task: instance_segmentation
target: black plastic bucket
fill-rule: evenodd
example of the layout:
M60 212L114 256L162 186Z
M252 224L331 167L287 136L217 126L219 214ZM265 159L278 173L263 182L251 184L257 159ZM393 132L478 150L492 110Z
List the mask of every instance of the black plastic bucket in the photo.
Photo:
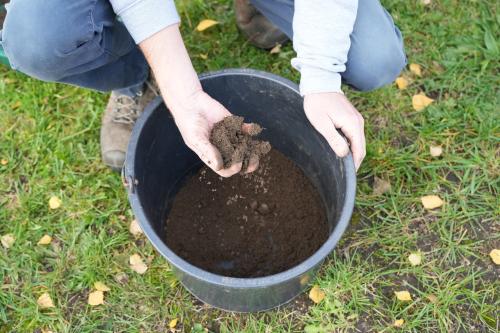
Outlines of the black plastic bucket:
M246 121L259 123L266 129L261 136L297 164L305 173L318 191L325 205L331 235L319 250L302 263L286 271L270 276L255 278L234 278L217 275L195 267L175 254L164 243L166 217L175 196L185 179L196 172L202 165L197 156L185 145L171 116L159 97L150 104L135 125L129 145L123 175L132 209L143 230L156 249L165 257L184 286L200 300L220 309L242 312L253 312L273 308L289 301L300 293L311 280L317 268L333 249L347 227L353 209L355 194L355 169L351 155L339 160L319 133L310 125L303 112L302 100L297 85L278 76L264 72L245 69L231 69L200 76L204 90L234 114L244 116Z

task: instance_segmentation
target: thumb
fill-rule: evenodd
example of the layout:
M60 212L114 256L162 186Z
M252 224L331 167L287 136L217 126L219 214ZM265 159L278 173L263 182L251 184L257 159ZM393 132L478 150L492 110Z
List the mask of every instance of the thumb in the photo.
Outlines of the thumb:
M193 143L193 149L194 151L204 163L214 171L217 172L223 169L223 162L222 157L219 151L209 141L201 140Z
M315 117L312 119L308 117L312 124L315 128L327 141L330 146L337 156L342 157L346 157L349 153L349 146L347 142L344 138L338 131L335 127L331 119L326 115L320 117Z

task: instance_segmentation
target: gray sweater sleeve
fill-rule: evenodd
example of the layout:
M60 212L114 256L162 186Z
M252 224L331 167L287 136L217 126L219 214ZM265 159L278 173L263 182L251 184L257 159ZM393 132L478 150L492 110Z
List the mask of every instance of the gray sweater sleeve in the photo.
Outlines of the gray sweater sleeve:
M295 0L295 9L293 21L293 42L297 57L292 60L292 66L301 72L300 90L302 95L310 93L329 92L341 92L341 78L340 73L346 70L347 55L350 47L350 38L356 17L358 0Z
M180 22L180 19L176 10L175 5L173 0L109 0L115 13L120 17L137 44L168 26Z

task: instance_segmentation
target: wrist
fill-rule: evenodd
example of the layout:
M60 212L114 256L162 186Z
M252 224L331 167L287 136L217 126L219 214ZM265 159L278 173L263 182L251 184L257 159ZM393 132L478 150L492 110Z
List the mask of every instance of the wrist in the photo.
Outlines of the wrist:
M166 88L165 93L162 92L162 96L166 105L174 117L178 114L186 111L192 109L199 99L199 97L203 92L201 84L197 87L193 87L190 89L184 90L177 93L167 89Z

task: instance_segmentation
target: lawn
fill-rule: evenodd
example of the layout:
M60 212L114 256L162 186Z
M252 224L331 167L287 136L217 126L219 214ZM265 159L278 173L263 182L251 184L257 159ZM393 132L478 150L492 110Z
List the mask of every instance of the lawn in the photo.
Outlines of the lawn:
M367 156L358 174L357 202L350 227L313 282L327 294L324 300L316 305L305 294L280 309L257 314L237 314L218 311L199 303L178 283L168 264L144 238L131 235L128 225L133 218L120 177L101 164L99 146L100 118L108 96L64 85L43 83L1 67L0 73L0 235L12 234L16 241L8 249L0 245L0 332L168 332L171 319L177 319L176 332L499 332L499 269L488 256L491 250L500 247L500 163L499 60L498 29L500 18L496 1L433 1L427 6L418 1L384 1L404 34L409 62L422 65L422 76L418 77L407 70L402 74L411 81L407 89L399 90L394 84L369 94L345 90L366 120ZM198 72L234 67L248 67L272 72L297 81L299 76L288 64L294 53L289 43L276 55L249 46L236 29L230 0L191 1L178 1L184 36ZM105 293L105 304L93 307L86 303L96 281L104 282L111 290ZM148 271L141 276L129 268L128 259L135 252L147 259ZM420 112L412 108L412 96L421 92L436 100ZM434 210L424 210L420 197L437 194L446 204ZM194 31L196 24L203 18L217 19L220 24L202 33ZM373 192L375 177L391 182L391 189L382 195ZM46 291L56 306L41 310L36 300ZM408 290L412 301L400 302L393 292ZM51 196L62 198L61 208L50 209L48 203ZM408 258L413 252L422 256L421 265L412 266ZM36 245L45 233L54 237L50 245ZM442 156L430 156L430 145L443 147ZM401 327L393 326L397 319L404 319Z

